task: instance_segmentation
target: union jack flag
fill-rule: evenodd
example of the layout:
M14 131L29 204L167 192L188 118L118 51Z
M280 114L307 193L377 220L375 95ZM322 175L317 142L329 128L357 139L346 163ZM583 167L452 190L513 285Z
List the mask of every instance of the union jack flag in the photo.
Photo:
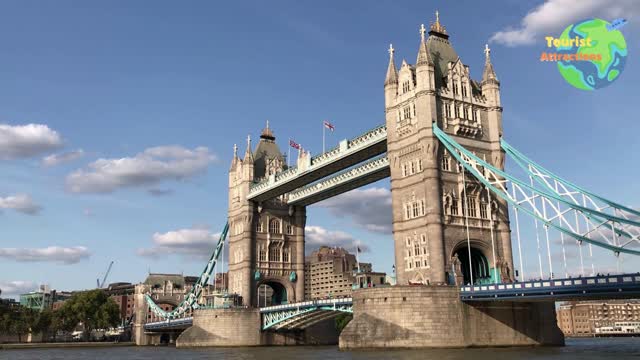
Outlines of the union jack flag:
M324 126L332 132L335 130L335 126L329 122L325 120L326 121L323 121Z
M301 145L290 139L289 144L292 147L299 150L301 149Z

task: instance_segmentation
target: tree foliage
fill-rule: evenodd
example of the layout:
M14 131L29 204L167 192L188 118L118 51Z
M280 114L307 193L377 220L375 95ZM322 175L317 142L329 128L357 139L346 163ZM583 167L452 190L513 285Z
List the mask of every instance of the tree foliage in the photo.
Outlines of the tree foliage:
M57 320L62 330L71 331L80 323L84 326L85 334L85 339L88 339L92 330L97 329L104 329L117 326L119 322L119 309L115 301L107 296L102 290L97 289L89 291L74 294L59 310L59 314L57 314Z
M352 319L354 315L347 313L342 313L335 317L335 325L338 332L341 332Z

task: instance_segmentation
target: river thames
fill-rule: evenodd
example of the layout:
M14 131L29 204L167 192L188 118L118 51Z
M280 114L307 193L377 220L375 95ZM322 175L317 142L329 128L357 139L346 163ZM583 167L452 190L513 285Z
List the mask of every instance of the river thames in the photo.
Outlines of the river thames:
M567 346L563 347L450 349L414 350L341 351L335 346L303 347L273 347L227 348L179 349L172 347L124 347L102 348L48 349L11 350L0 351L0 359L22 360L41 359L45 360L106 359L139 360L164 359L206 359L249 360L253 359L268 360L299 359L319 360L336 359L392 359L413 360L424 359L447 360L469 359L478 360L513 359L578 359L582 360L599 359L640 359L640 338L621 338L589 339L567 339Z

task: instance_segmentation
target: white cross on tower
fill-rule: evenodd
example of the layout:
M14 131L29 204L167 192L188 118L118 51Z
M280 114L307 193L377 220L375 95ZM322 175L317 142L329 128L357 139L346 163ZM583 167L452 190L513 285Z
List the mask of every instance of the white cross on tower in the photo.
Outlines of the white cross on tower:
M421 24L420 30L421 40L424 41L425 39L426 28L425 28L424 24Z
M388 51L391 57L392 57L394 53L394 49L391 43L388 50Z
M491 49L490 51L490 49L488 45L489 44L485 44L485 48L484 50L486 58L487 59L489 59Z

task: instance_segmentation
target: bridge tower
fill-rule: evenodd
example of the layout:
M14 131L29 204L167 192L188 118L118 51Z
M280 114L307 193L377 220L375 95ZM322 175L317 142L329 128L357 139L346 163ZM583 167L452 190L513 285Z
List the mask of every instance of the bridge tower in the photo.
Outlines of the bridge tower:
M481 82L472 80L468 66L463 63L452 46L447 32L436 11L436 19L427 31L423 24L420 29L420 42L416 64L412 65L403 60L398 71L394 61L394 48L390 46L390 58L384 86L388 150L391 169L391 183L396 267L398 284L419 283L468 283L472 275L474 282L490 282L495 275L505 282L513 279L513 271L508 212L506 203L491 194L478 182L458 168L453 158L442 149L432 131L433 122L463 145L499 168L504 168L504 155L499 143L502 132L502 109L500 103L500 85L492 65L488 46L485 50L485 65Z
M268 123L262 132L256 148L252 150L250 137L247 138L247 146L244 158L240 160L234 145L234 153L229 174L229 208L228 212L229 224L229 291L240 295L245 306L264 306L265 300L261 297L258 303L258 288L263 285L269 285L274 292L266 301L266 305L302 301L304 297L304 229L306 221L306 208L302 206L289 206L283 196L259 203L246 199L252 183L265 179L274 180L277 172L284 170L287 166L283 155L275 142L275 136Z

